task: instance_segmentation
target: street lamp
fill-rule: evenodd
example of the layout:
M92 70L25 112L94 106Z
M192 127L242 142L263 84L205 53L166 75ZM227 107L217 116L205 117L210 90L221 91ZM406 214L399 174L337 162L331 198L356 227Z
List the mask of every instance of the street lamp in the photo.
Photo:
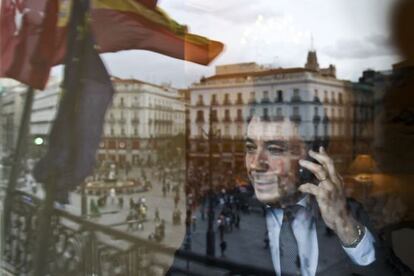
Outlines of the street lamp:
M207 246L206 251L206 255L211 257L215 257L215 244L214 221L214 207L213 198L214 200L213 193L214 195L213 188L213 175L212 177L213 171L212 148L212 144L214 136L217 135L213 131L212 118L213 120L212 113L212 107L210 107L209 112L209 130L208 134L209 154L209 196L208 219L208 228L206 236L206 242ZM218 134L220 131L218 129Z

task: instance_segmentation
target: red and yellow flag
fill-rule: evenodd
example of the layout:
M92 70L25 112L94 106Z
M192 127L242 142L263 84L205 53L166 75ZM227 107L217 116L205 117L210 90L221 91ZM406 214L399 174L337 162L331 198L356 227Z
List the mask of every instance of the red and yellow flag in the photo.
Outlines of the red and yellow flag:
M222 43L204 37L189 33L187 27L176 22L156 6L156 0L91 0L92 6L90 17L93 31L99 52L116 52L122 50L138 49L151 51L176 58L206 65L219 55L223 49ZM0 56L1 60L0 77L11 77L39 89L43 89L46 83L51 65L62 63L66 52L66 39L67 27L72 0L34 0L28 1L20 0L4 0L1 9L1 41ZM29 14L34 12L41 15L35 23L30 20ZM32 6L37 6L33 12ZM20 7L15 3L20 2Z

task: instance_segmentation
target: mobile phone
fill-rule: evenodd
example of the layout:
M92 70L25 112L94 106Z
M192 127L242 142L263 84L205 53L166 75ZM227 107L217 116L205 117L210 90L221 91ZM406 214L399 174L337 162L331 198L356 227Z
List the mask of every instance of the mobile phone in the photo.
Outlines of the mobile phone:
M305 168L299 165L298 166L299 184L312 183L316 185L320 184L319 183L318 179L316 177L312 172ZM311 142L307 144L306 156L304 159L311 162L318 164L320 164L318 161L313 158L309 156L308 152L310 149L316 152L320 152L319 151L320 146L323 146L325 149L327 146L327 141L317 140Z

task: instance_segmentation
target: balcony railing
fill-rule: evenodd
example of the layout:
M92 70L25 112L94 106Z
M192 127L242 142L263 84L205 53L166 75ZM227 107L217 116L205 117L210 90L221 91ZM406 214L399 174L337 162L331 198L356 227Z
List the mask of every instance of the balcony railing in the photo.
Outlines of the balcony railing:
M267 96L265 99L264 97L261 101L262 104L270 104L271 102L269 98Z
M232 104L230 100L229 99L226 99L223 101L223 105L231 105Z
M284 116L282 115L277 115L273 117L273 121L278 122L284 121Z
M222 121L222 122L226 123L230 123L232 121L230 117L231 116L225 116Z
M235 118L235 122L241 123L239 122L244 122L244 120L242 116L238 116Z
M217 106L220 104L216 101L218 100L212 100L211 103L212 106Z
M302 119L300 115L295 114L290 116L290 120L293 122L298 123L302 121Z
M218 117L216 116L212 116L211 119L213 123L218 123Z
M113 124L117 121L113 118L109 118L105 121L110 124Z
M315 123L319 123L321 120L321 116L317 115L313 116L313 122Z
M302 102L302 100L300 96L292 96L291 101L292 102Z
M196 123L205 123L204 117L197 117L196 119Z
M196 104L196 106L204 106L204 102L202 101L198 101Z
M242 99L240 98L238 98L235 103L237 105L244 105L244 103Z
M271 275L273 272L262 268L203 255L183 249L177 249L149 240L141 238L129 233L81 217L61 209L54 208L51 212L52 218L50 243L49 250L45 250L45 271L45 275L97 275L108 276L117 275L122 276L151 275L155 271L161 271L165 273L169 270L175 272L184 272L195 275L186 270L185 263L190 262L204 266L206 270L222 270L228 275L242 274L257 275ZM39 212L42 201L28 193L16 191L13 197L10 219L10 228L5 234L4 252L2 265L15 275L32 275L34 267L33 259L37 241L36 236L39 218ZM175 256L179 261L171 269L168 264L163 261L170 256Z
M313 119L313 123L319 123L321 121L321 117L318 115L314 115Z
M250 104L257 104L257 102L255 98L250 98L248 102Z
M261 115L261 120L267 122L269 122L271 120L269 115L263 115L262 117Z

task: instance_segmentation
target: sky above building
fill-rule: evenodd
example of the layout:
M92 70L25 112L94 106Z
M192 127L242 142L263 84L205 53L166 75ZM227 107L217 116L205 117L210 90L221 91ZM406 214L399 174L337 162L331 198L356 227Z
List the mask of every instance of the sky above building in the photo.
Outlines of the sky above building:
M336 65L338 78L356 81L364 69L387 70L400 59L390 41L390 14L395 0L254 0L249 0L159 0L159 6L178 22L189 26L191 32L225 43L225 51L210 66L203 66L182 61L146 51L133 50L102 55L111 74L123 78L133 77L142 80L159 84L170 83L175 87L184 88L204 76L214 75L214 65L244 62L254 62L274 67L303 67L306 60L307 52L312 47L317 50L320 67L326 67L330 64ZM53 73L59 73L62 68L56 68Z

